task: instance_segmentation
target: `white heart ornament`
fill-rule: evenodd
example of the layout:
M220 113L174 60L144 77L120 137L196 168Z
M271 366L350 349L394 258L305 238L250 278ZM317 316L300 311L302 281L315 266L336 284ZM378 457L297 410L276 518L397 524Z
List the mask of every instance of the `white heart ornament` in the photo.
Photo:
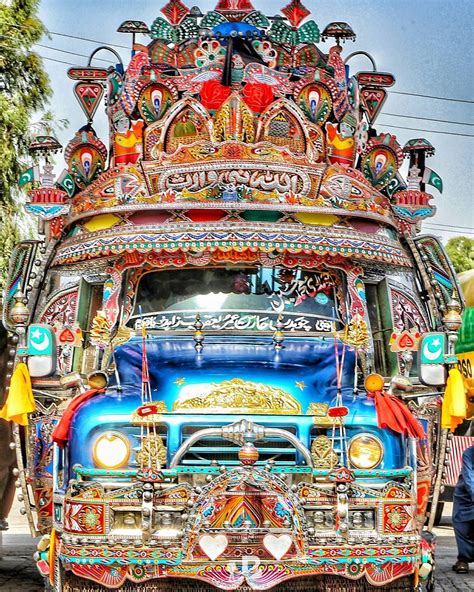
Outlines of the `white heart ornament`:
M290 548L292 544L292 538L288 535L284 535L276 536L271 534L267 534L263 540L263 544L266 549L277 561L281 559L287 553Z
M212 536L213 535L205 535L201 537L199 541L199 545L203 552L208 556L211 561L215 560L224 552L228 545L228 539L224 534Z

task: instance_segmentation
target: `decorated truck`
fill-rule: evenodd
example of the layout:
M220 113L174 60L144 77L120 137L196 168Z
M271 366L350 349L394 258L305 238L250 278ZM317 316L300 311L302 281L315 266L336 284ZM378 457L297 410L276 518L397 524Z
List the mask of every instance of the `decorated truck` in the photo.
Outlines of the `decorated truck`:
M448 430L459 421L455 346L462 301L449 260L437 238L421 233L422 220L436 212L426 185L442 189L441 178L425 165L435 148L420 137L401 147L395 136L374 126L395 76L375 69L351 73L341 45L356 38L347 22L332 22L321 31L302 2L293 0L271 19L254 9L250 0L221 0L206 14L177 0L170 0L151 24L128 20L117 29L133 36L130 62L105 69L89 63L67 71L86 121L63 150L66 168L57 176L51 155L62 147L47 130L30 145L36 163L19 181L27 191L26 211L39 219L39 238L21 243L14 249L4 306L4 322L10 333L7 416L16 417L12 447L17 449L20 496L34 536L41 535L35 559L48 588L58 592L206 590L417 590L433 588L434 540L430 531L442 484ZM98 107L105 102L109 137L100 139L92 126ZM407 178L400 173L404 157L409 160ZM334 41L326 54L319 44L324 40Z

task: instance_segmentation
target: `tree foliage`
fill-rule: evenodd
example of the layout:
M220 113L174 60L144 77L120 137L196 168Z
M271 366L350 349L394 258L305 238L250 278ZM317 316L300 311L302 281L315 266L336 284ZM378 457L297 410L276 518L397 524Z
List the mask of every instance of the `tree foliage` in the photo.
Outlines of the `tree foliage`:
M10 251L19 236L18 219L20 196L16 183L23 170L27 167L28 145L30 141L28 128L32 115L43 109L51 93L49 81L40 57L31 47L42 38L46 31L44 26L37 16L38 0L12 0L8 3L0 3L0 143L2 154L0 161L0 285L3 283Z
M446 245L446 250L457 273L459 273L473 269L474 269L474 239L464 236L460 236L449 240Z

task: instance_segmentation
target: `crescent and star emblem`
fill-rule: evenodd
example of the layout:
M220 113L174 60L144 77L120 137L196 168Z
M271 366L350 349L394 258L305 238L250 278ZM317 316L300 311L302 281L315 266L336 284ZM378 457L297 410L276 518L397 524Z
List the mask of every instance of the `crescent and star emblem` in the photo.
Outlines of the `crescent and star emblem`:
M424 344L423 351L423 357L430 361L434 361L439 359L442 354L443 348L440 338L436 338Z
M44 351L48 349L50 345L50 339L47 333L42 331L38 328L31 333L31 344L36 350L40 351Z

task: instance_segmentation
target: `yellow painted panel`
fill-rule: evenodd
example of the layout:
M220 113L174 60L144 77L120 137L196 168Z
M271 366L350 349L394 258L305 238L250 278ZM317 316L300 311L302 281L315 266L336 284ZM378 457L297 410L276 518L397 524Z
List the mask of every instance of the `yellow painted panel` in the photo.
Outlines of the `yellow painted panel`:
M312 225L327 226L331 226L335 224L339 219L337 216L328 214L321 214L301 212L296 214L296 218L305 224Z
M93 232L102 230L107 229L112 227L120 221L120 219L118 216L111 214L104 214L98 215L90 219L84 224L84 228L90 232Z

